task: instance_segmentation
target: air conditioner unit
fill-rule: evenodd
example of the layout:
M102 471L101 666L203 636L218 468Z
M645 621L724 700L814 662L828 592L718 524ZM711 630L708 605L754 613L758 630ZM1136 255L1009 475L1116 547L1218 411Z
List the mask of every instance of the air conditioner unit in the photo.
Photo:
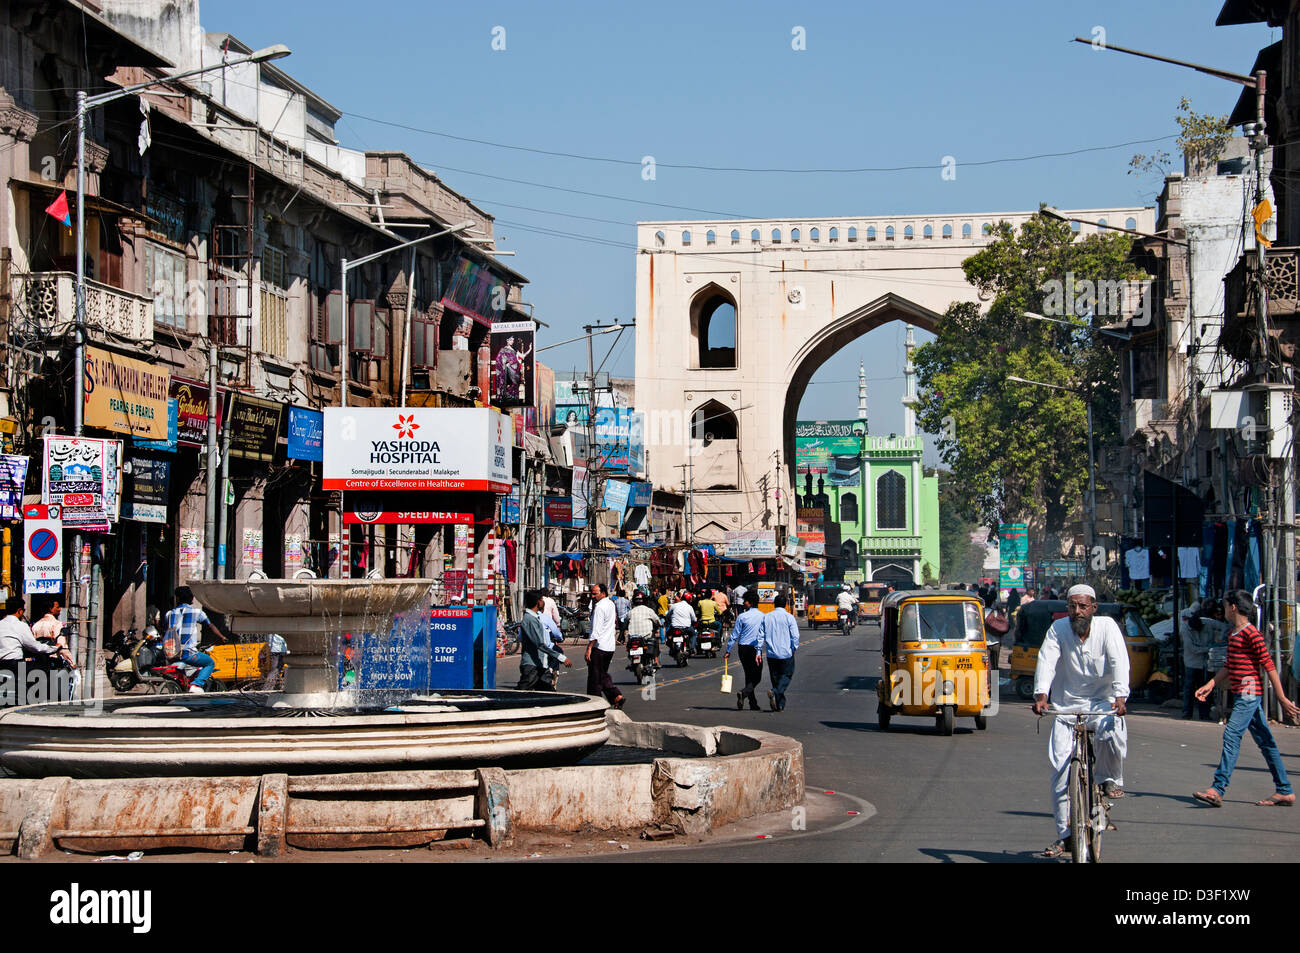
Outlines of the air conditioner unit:
M1215 429L1228 429L1237 431L1246 444L1246 455L1259 455L1279 459L1287 454L1290 441L1293 394L1292 386L1287 384L1252 384L1238 390L1211 390L1211 427Z

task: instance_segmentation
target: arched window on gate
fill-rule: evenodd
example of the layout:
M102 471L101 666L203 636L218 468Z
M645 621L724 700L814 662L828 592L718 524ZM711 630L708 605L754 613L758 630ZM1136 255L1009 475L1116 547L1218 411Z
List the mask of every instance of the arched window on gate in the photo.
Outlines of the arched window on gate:
M853 523L858 521L858 503L855 493L842 493L840 497L840 523Z
M942 228L942 237L945 239L951 239L953 236L953 229L951 224L945 224Z
M717 440L738 440L738 422L733 412L717 400L711 400L698 408L692 418L692 437L700 441L707 447Z
M962 239L970 239L972 236L972 225L966 222L962 227Z
M699 451L693 461L691 480L694 490L721 489L736 489L739 481L738 422L734 412L718 400L709 400L698 408L691 417L691 436Z
M710 284L698 292L691 305L692 366L696 368L713 368L732 369L736 367L736 348L737 316L735 299L716 284Z
M878 529L907 529L907 502L906 479L896 470L889 470L876 480L876 508Z
M895 236L895 227L889 224L886 228L885 236L887 240L894 240Z
M740 240L740 231L737 229L733 229L730 236L731 244L739 244Z

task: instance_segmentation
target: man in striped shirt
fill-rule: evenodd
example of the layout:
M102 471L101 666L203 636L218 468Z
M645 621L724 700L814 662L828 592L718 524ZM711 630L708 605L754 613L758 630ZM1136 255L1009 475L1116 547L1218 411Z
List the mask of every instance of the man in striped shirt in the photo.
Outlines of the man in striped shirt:
M1238 757L1242 736L1248 730L1267 761L1275 785L1275 795L1254 803L1258 806L1293 806L1296 799L1279 751L1261 707L1262 686L1259 671L1264 670L1285 713L1293 718L1300 714L1300 709L1287 698L1263 636L1250 620L1255 616L1256 606L1248 592L1234 589L1224 600L1225 617L1232 630L1228 643L1226 663L1211 680L1196 691L1197 700L1206 701L1216 685L1228 680L1234 696L1234 703L1224 731L1221 760L1210 788L1193 793L1194 798L1213 807L1220 807Z

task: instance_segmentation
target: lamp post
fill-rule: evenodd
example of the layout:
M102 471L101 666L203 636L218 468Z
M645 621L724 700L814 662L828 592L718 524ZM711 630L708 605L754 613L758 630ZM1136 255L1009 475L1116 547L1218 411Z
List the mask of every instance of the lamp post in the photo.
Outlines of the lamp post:
M76 94L77 156L76 161L76 250L74 300L74 377L73 424L74 436L81 437L84 429L85 308L85 148L86 118L89 111L156 86L163 85L215 70L248 63L258 63L288 56L291 51L284 44L276 44L242 57L140 83L92 96L79 89ZM215 439L214 434L214 404L209 404L209 455L206 505L209 513L213 513ZM75 588L70 589L70 595L80 588L80 566L82 538L79 531L73 541L73 577ZM75 626L70 633L70 647L75 658L79 655L78 632ZM90 647L93 640L87 639L84 661L86 670L93 670ZM83 691L94 694L94 679L85 679ZM209 528L208 537L210 548L211 532ZM207 566L211 566L210 552Z

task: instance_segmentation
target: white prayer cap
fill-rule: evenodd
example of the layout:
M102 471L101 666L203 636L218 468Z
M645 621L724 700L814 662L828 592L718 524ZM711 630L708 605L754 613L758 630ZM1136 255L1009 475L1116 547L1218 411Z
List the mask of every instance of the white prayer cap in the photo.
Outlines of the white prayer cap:
M1091 597L1095 602L1097 598L1095 590L1091 586L1084 584L1077 584L1069 589L1067 593L1067 600L1072 597L1078 595L1085 595Z

